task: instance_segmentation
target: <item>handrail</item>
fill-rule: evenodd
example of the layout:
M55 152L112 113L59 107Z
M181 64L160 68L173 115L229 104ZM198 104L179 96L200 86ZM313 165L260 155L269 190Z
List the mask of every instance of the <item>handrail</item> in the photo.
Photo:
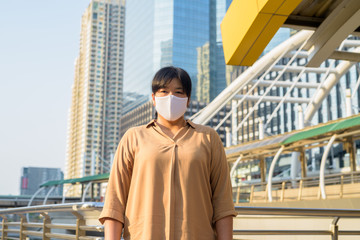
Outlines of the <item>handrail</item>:
M3 218L1 239L14 238L7 235L10 234L21 235L22 237L31 236L43 237L43 239L57 238L60 239L103 239L102 235L93 236L87 235L86 231L99 232L104 232L103 226L86 225L81 214L85 211L101 210L104 203L88 202L85 203L65 204L24 207L13 209L0 210L0 216L12 214L22 215L28 213L41 213L44 217L43 224L26 222L22 220L19 222L11 223L7 222L5 217ZM324 229L318 229L300 230L292 228L292 230L286 229L275 229L267 230L263 228L258 230L254 229L234 229L233 234L236 235L322 235L331 235L336 240L338 235L360 235L360 231L356 229L344 231L339 231L337 226L339 218L350 218L348 219L360 218L360 209L330 209L308 208L289 208L267 207L257 207L237 206L235 209L238 215L235 219L246 219L246 215L257 216L276 216L276 218L280 216L287 216L312 218L315 217L334 219L330 224L330 230ZM69 212L74 214L78 220L76 224L52 224L48 215L49 212ZM76 236L68 232L59 233L51 232L50 229L60 229L75 230ZM29 228L42 228L41 231ZM12 225L11 229L7 228Z
M104 203L90 202L84 202L80 203L56 204L50 205L46 205L23 207L8 209L0 209L0 216L3 217L0 232L0 240L9 239L24 239L28 236L42 237L45 240L53 238L62 239L102 239L103 237L101 233L99 237L96 233L103 232L104 230L103 226L99 225L87 225L85 220L87 211L91 211L91 215L93 215L93 211L96 210L101 211ZM73 222L76 219L76 224L61 223L58 218L56 223L52 223L52 219L50 218L49 213L54 213L56 212L62 212L71 213L74 217L74 219L69 219L65 221ZM24 217L30 213L36 213L42 216L43 218L41 223L37 221L31 222ZM20 216L20 221L16 222L8 222L7 215L13 215L11 214ZM51 229L57 229L57 232L52 232ZM13 236L9 236L9 234L13 234Z
M256 207L240 206L236 206L235 209L238 215L266 215L289 216L300 216L323 217L333 217L356 218L360 218L360 209L332 209L310 208L289 208L267 207Z
M100 209L103 207L103 203L99 202L83 202L79 203L68 203L62 204L44 205L25 207L14 208L4 209L0 209L0 215L15 214L35 213L40 212L53 212L70 211L89 210L93 210Z
M273 183L280 183L284 181L289 182L296 180L305 180L303 181L317 179L321 178L318 176L320 175L315 175L313 176L309 176L300 178L292 179L288 178L288 179L283 178L285 179L278 180L273 181ZM329 174L325 175L325 179L333 178L338 177L345 176L360 175L360 171L356 172L352 172L342 173L337 173ZM267 183L263 183L259 182L260 183L248 184L245 185L267 185Z
M338 225L340 218L349 219L360 218L360 210L356 209L330 209L308 208L284 208L262 207L235 207L238 215L235 220L242 220L247 221L247 226L251 225L247 220L246 215L251 216L249 220L254 219L254 216L266 216L266 219L273 222L274 220L279 219L280 216L286 217L290 216L295 218L292 219L296 222L299 218L306 218L308 223L313 218L313 222L318 221L316 218L328 219L333 221L327 223L330 225L328 229L318 229L322 227L315 229L309 226L308 229L298 229L292 226L288 219L287 222L284 226L280 225L277 225L279 229L266 229L263 224L260 225L261 229L254 229L251 226L251 230L247 229L233 229L233 235L256 235L261 236L265 235L269 236L274 235L291 236L312 235L310 236L326 235L331 236L331 240L338 240L340 235L348 235L360 236L360 232L359 229L349 230L340 230ZM255 228L259 227L257 220L259 219L255 219L256 223L254 222ZM274 218L268 217L270 216L274 216Z
M302 200L306 199L313 200L317 199L321 196L320 192L319 183L320 180L318 175L311 177L293 179L285 179L272 182L272 191L275 191L276 198L272 201L280 201L282 202L287 201ZM326 175L324 181L326 187L330 192L330 198L341 198L354 195L353 194L359 195L360 193L356 184L360 184L360 171L340 174ZM233 190L237 197L235 203L244 202L267 202L270 196L265 196L264 194L268 195L269 190L268 187L268 183L264 182L258 182L251 184L246 184L242 183L240 187L234 186ZM239 191L241 188L241 194Z

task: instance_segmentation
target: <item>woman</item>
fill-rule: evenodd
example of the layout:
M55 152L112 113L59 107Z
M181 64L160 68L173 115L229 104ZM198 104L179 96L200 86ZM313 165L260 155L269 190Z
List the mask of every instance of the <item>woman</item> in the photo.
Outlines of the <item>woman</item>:
M105 239L119 239L123 228L125 240L151 240L228 240L232 239L232 217L236 215L232 199L231 186L228 167L222 143L216 132L209 127L198 125L184 119L184 115L189 104L191 91L191 80L189 76L183 69L172 67L166 67L161 69L156 73L152 82L152 95L153 103L157 112L157 118L146 125L129 129L120 141L115 157L108 184L104 207L99 219L101 223L105 223Z

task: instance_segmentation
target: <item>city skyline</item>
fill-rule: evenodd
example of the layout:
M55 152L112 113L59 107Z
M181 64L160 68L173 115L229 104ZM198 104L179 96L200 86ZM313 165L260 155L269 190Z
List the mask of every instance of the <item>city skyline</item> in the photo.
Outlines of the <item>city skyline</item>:
M90 1L86 0L71 1L67 0L54 2L50 1L19 1L6 1L2 3L2 7L7 10L0 15L0 19L3 23L2 32L3 36L0 40L0 70L2 74L0 81L0 99L2 108L0 122L0 153L2 166L0 170L0 195L16 195L20 193L21 167L43 167L60 168L64 171L65 161L67 121L71 98L71 87L74 75L74 60L78 54L81 17Z

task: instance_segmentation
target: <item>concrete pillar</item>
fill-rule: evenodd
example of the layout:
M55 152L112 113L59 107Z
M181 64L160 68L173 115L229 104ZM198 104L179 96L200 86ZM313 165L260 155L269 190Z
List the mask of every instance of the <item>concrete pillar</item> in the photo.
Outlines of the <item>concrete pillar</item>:
M348 117L352 115L352 109L351 94L351 89L346 89L345 93L346 95L346 99L345 103L346 107L346 117Z
M232 135L231 133L232 139L232 145L237 145L238 143L238 133L237 129L238 123L238 117L237 102L236 100L232 100Z
M258 126L259 136L259 140L265 139L264 138L264 124L262 119L260 118L258 118L259 122L259 128Z
M231 135L230 128L229 127L225 127L226 135L226 147L230 147L231 145Z
M349 153L350 168L352 172L356 171L356 147L354 146L354 142L352 137L347 137L346 140L347 141L343 143L344 149L345 150Z
M293 180L297 178L298 174L300 171L300 160L299 162L300 153L298 152L292 152L291 157L290 175L290 178Z
M303 129L304 127L304 116L303 109L301 105L298 105L298 129Z
M305 176L306 174L306 162L303 158L305 157L305 155L303 151L299 152L293 152L291 156L291 162L290 175L291 179L295 179L300 171L300 167L301 169L301 170L302 176L304 172L302 171L305 171ZM303 110L301 105L298 105L298 129L303 129L304 127L304 117ZM300 163L301 161L301 165Z

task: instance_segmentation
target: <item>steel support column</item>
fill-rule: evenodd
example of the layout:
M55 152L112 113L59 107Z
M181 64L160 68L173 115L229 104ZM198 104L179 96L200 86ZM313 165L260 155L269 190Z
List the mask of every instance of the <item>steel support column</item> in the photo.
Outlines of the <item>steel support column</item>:
M268 196L269 202L272 202L272 180L273 174L275 167L275 166L277 162L280 157L281 154L284 149L284 148L283 144L276 154L272 162L269 170L268 181Z
M260 164L260 170L261 182L264 183L266 182L266 162L264 157L262 155L259 160L260 160L259 166Z
M300 158L301 168L301 177L303 178L307 177L307 164L305 152L303 149L301 149L299 157Z
M330 139L326 147L321 160L320 171L320 179L319 183L320 191L322 199L326 199L325 182L325 166L328 155L333 144L337 136L335 133Z

